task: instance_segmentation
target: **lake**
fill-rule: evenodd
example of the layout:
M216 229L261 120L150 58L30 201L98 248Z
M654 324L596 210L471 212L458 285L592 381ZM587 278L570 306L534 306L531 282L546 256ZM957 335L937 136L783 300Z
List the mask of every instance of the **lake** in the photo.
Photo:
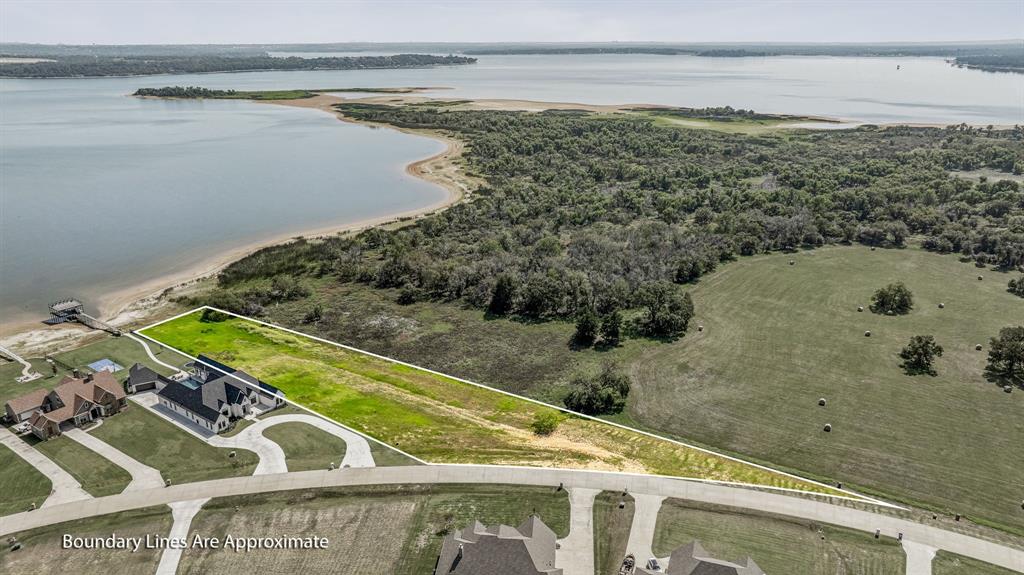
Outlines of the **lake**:
M958 69L937 58L841 58L823 57L701 58L692 56L580 55L575 56L483 56L475 66L407 70L299 71L66 80L0 80L0 317L5 325L44 315L47 302L69 296L83 298L94 311L102 296L186 271L215 256L261 241L425 207L443 200L445 191L404 174L404 165L442 150L440 142L396 132L345 124L321 112L240 101L158 101L127 97L135 88L180 85L241 89L448 86L429 95L463 98L504 98L608 104L651 103L696 107L728 105L762 112L831 116L857 122L1024 124L1024 76Z

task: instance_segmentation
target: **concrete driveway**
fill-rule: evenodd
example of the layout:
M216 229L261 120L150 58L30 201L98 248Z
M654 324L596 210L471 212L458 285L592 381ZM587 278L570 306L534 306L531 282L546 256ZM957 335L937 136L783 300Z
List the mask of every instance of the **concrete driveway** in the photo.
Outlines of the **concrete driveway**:
M159 471L134 459L107 443L93 436L79 428L73 428L64 432L65 436L104 457L128 472L132 476L132 480L124 491L158 488L164 486L164 481Z
M570 488L569 495L571 508L570 525L570 531L567 537L558 541L559 547L556 552L555 566L563 569L564 575L594 575L593 503L596 497L602 490L582 488Z
M182 416L159 405L155 392L144 392L130 397L131 400L187 432L215 447L248 450L256 453L260 460L253 475L262 475L288 472L285 454L279 445L262 435L263 430L282 423L295 422L307 424L346 441L346 452L338 465L350 467L371 467L375 465L370 447L366 438L350 430L316 416L304 414L271 415L255 421L234 436L224 437L214 434Z
M76 501L91 499L91 495L84 490L79 482L66 471L30 445L4 427L0 426L0 442L51 480L51 494L40 507L54 506Z

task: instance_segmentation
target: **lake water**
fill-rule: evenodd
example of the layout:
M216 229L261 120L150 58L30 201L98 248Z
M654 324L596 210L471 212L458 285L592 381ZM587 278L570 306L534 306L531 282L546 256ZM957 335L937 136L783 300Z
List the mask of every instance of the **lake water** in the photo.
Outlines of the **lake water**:
M269 72L72 80L0 80L0 318L6 323L42 315L49 300L75 295L94 305L99 296L187 270L212 256L268 238L371 218L434 204L444 197L443 190L405 175L404 165L442 149L435 140L345 124L322 112L246 102L142 100L126 96L139 87L181 85L244 89L438 86L454 88L430 94L443 97L524 99L592 103L653 103L696 107L729 105L764 112L831 116L861 122L1024 124L1024 76L957 69L936 58L832 58L828 57L702 58L688 56L588 55L584 56L484 56L473 66L403 70Z

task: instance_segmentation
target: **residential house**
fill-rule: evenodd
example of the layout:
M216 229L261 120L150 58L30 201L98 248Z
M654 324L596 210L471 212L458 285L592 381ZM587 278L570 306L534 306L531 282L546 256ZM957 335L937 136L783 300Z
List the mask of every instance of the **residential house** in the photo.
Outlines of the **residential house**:
M483 526L478 520L468 527L452 532L444 539L434 575L494 575L499 573L503 575L562 575L562 569L555 567L556 535L534 514L517 528L506 525Z
M126 394L122 386L110 372L101 371L81 378L66 377L52 390L39 389L7 402L5 408L8 417L17 423L28 421L32 432L42 440L59 435L66 426L78 426L102 417L110 416L122 410L126 405Z
M647 575L765 575L764 571L748 556L744 565L713 558L697 540L678 548L671 554L666 569L652 569L650 565L636 569L636 573Z
M133 394L145 391L153 390L158 391L164 388L172 380L141 364L137 363L129 368L129 376L125 382L125 386L128 393Z
M187 376L179 378L154 377L142 369L138 370L134 379L130 376L129 387L136 389L158 389L157 396L160 405L215 433L226 431L234 420L250 415L256 406L275 407L283 405L282 393L275 388L242 371L236 370L200 354L197 361L187 364L191 371Z

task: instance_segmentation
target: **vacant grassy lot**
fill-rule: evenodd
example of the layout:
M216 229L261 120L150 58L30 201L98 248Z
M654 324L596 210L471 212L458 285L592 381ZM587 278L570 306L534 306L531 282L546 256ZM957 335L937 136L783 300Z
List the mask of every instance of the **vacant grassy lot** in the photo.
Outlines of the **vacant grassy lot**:
M230 449L215 448L180 429L142 407L130 403L127 410L105 420L102 425L90 433L139 461L159 470L164 478L175 484L185 483L226 477L251 475L259 460L254 452L238 449L234 458L229 457Z
M628 495L622 496L621 492L601 492L595 499L593 510L594 548L595 552L595 575L617 575L625 555L634 512L633 498ZM641 567L647 558L638 558ZM620 503L624 504L623 508L619 508Z
M147 330L146 334L190 354L205 353L278 386L293 401L339 421L427 461L448 462L543 465L621 470L737 481L778 486L823 490L798 480L590 420L567 417L551 437L538 437L529 428L536 415L551 409L419 370L324 344L240 319L203 323L198 312Z
M16 534L23 547L19 551L11 552L6 544L0 547L0 573L72 573L84 575L109 575L113 573L154 573L159 562L161 551L157 549L141 549L134 554L129 550L61 550L61 539L65 533L78 537L108 537L115 532L118 536L143 537L148 534L166 535L169 531L172 521L170 509L164 505L149 508L118 513L82 520L48 526Z
M394 486L286 492L217 499L207 503L192 523L191 532L212 536L237 535L270 536L279 535L328 537L330 542L329 550L253 551L245 555L247 569L269 574L305 572L386 573L418 575L431 573L444 536L449 530L460 528L475 520L490 524L499 522L518 526L534 510L560 536L567 535L569 506L566 494L547 489L506 486ZM230 552L186 550L179 571L214 574L238 572L238 556Z
M784 573L788 575L902 575L904 571L904 553L897 542L890 538L875 539L869 534L811 522L674 499L666 499L659 513L653 547L656 556L665 557L678 547L696 539L715 557L743 564L749 555L766 573Z
M1014 575L1015 571L1011 571L994 565L944 551L939 551L934 558L932 565L932 575Z
M340 465L346 451L346 444L344 440L305 423L297 422L287 422L265 429L263 435L278 444L285 453L287 466L289 471L302 471L318 469L327 469L331 462Z
M131 481L131 476L128 472L96 453L66 437L59 437L44 441L35 442L34 447L71 474L82 486L86 491L95 497L110 495L123 491Z
M1024 533L1024 513L1020 508L1024 478L1024 393L1006 394L982 377L987 352L974 350L975 344L984 344L1004 326L1024 323L1024 304L1006 291L1006 275L958 264L953 256L941 256L914 249L873 251L863 247L834 247L793 255L777 254L740 259L701 281L692 292L697 306L696 322L706 327L676 343L650 348L634 365L630 412L639 421L666 432L887 494L901 499L964 514ZM897 353L916 334L933 335L946 351L936 362L938 377L904 375ZM915 307L907 316L889 317L868 312L872 291L896 280L905 282L914 295ZM835 426L830 434L821 431L826 422ZM828 398L827 407L818 407L818 397Z
M22 459L5 445L0 445L0 516L28 510L34 502L39 507L50 494L52 488L50 480Z

